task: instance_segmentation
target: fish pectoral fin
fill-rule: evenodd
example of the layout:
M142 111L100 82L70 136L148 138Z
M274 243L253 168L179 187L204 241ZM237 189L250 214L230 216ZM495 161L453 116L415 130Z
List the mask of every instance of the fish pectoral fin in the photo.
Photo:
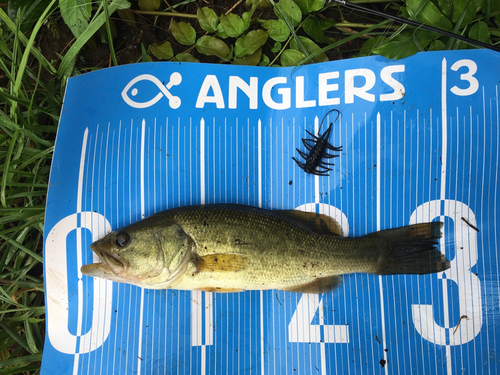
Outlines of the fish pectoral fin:
M334 290L341 285L343 279L339 276L333 276L331 277L316 278L314 281L308 283L287 288L283 288L282 290L291 292L302 293L317 294L330 292Z
M275 211L281 214L292 218L302 223L315 232L321 234L337 235L340 236L342 235L342 229L340 224L334 219L328 215L320 214L313 212L308 212L296 210L279 210Z
M233 293L246 291L243 289L225 288L213 287L205 287L207 288L196 289L198 290L206 292L226 293Z
M240 271L246 268L247 264L247 257L237 254L212 254L196 258L197 259L193 260L196 267L197 272L223 272L234 271L232 272Z

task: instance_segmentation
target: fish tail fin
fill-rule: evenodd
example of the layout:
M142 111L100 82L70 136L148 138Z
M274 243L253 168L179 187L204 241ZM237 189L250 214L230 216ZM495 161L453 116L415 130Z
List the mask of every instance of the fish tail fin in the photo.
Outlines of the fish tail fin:
M402 274L429 274L439 272L450 268L450 263L444 254L441 253L438 246L441 235L442 222L431 222L411 225L399 228L385 230L374 233L371 236L377 237L385 240L387 247L383 250L378 262L379 267L376 273L381 275Z

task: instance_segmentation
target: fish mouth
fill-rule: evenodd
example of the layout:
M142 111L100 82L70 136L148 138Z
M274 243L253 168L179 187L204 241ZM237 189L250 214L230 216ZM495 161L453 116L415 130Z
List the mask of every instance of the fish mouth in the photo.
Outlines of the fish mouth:
M107 252L99 248L100 247L96 245L96 241L90 245L91 250L99 257L100 262L90 264L82 266L81 270L83 274L96 277L96 273L100 275L98 277L110 278L101 275L105 274L109 276L111 274L117 276L122 276L125 272L127 266L124 260L117 254Z

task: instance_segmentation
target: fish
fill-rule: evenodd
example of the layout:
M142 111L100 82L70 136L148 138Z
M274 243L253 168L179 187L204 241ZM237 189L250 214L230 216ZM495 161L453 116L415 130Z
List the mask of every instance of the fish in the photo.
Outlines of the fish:
M450 267L450 261L439 251L442 223L438 221L383 230L359 237L343 237L339 224L327 215L291 210L268 210L250 206L230 204L213 204L181 207L165 210L108 234L90 245L91 250L96 253L101 262L84 265L81 269L83 274L150 289L164 289L195 290L225 293L272 289L300 293L318 294L333 291L341 285L343 274L366 273L380 275L413 274L423 275L444 271Z

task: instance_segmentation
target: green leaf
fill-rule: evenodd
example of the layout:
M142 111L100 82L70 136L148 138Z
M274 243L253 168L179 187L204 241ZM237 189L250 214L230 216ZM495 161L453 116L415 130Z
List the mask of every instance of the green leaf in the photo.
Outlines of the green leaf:
M290 34L290 31L286 24L281 18L277 20L269 20L264 23L263 27L267 29L270 37L274 40L278 42L282 42L286 41Z
M320 0L296 0L296 3L299 7L302 12L303 15L306 15L312 12L314 12L322 9L323 7L324 1Z
M464 12L466 12L462 21L463 25L469 24L472 20L476 13L476 7L473 1L469 0L454 0L451 2L448 0L438 0L437 4L442 13L455 24L460 17Z
M279 17L277 18L283 19L286 23L287 18L294 28L299 25L302 19L302 13L300 9L297 4L290 0L280 0L275 7L275 14Z
M252 5L250 11L244 12L242 15L242 19L244 23L244 29L246 30L248 29L250 25L251 19L254 13L258 6L259 5Z
M171 60L174 54L170 42L167 41L159 45L155 43L150 45L150 50L153 55L157 58L161 60Z
M196 48L199 53L210 56L214 55L220 58L224 59L230 54L230 50L227 44L223 41L216 37L210 36L204 36L197 40L196 44Z
M234 60L233 64L236 65L241 65L256 66L260 62L262 54L262 48L260 48L252 54L250 55L245 56L241 58L236 57Z
M144 11L155 11L159 9L161 4L161 0L139 0L138 3L140 9Z
M309 54L312 55L319 52L321 49L319 46L310 39L302 36L298 37L306 49ZM321 52L312 58L313 61L317 63L329 61L328 58L324 52ZM296 40L292 40L290 44L290 48L297 50L301 49L300 48Z
M402 59L415 54L415 53L419 52L419 47L415 44L414 37L415 37L420 45L425 49L435 38L435 34L431 32L418 30L414 33L408 32L403 33L397 36L394 40L372 50L375 53L390 59Z
M190 46L194 44L196 40L196 33L193 27L189 23L183 22L178 22L173 20L171 24L171 30L174 37L178 42L184 45Z
M220 18L220 30L221 30L230 37L236 38L240 36L245 30L245 26L243 21L239 15L233 14L227 14L229 15L222 14Z
M431 1L427 0L406 0L406 8L412 19L414 19L421 23L443 29L443 30L452 31L452 24L450 20L444 16L438 8Z
M483 42L488 44L492 44L490 40L491 36L490 31L487 24L483 21L479 21L473 25L468 34L469 38Z
M235 56L241 58L241 57L253 54L258 49L265 44L268 38L268 32L261 29L250 31L250 32L244 36L237 39L235 43Z
M329 44L334 42L335 40L332 38L326 36L324 32L318 24L317 20L316 20L312 18L309 18L304 22L303 27L305 32L316 42L321 43L325 43Z
M221 24L219 23L217 27L217 36L220 38L225 39L229 38L229 36L224 30Z
M269 0L246 0L246 5L250 7L256 6L258 10L259 9L262 9L271 8L272 6Z
M20 27L21 31L26 32L31 29L33 24L40 16L43 12L48 6L52 0L9 0L7 7L7 13L12 20L16 21L20 21ZM25 7L23 14L23 20L16 20L18 13L18 9Z
M315 24L319 29L324 31L328 29L337 23L337 22L335 19L331 18L322 18L315 14L313 18Z
M446 45L440 40L436 40L432 42L428 49L430 51L435 51L446 50Z
M216 14L212 9L207 7L198 8L197 13L197 18L202 29L208 32L213 33L217 32L217 28L219 23L219 20Z
M246 12L242 14L242 18L244 25L244 30L247 30L249 28L252 15L253 12Z
M137 28L137 25L136 25L134 12L129 9L126 9L122 10L117 10L117 12L120 18L124 21L130 26L134 28Z
M385 44L386 37L382 36L376 36L378 37L371 38L367 40L366 41L362 46L360 50L360 52L357 56L361 57L362 56L370 56L375 48L379 47Z
M80 9L77 3L77 0L60 0L59 3L62 18L73 34L77 39L88 27L88 17L86 18L84 14Z
M283 52L280 59L281 59L281 63L283 67L290 66L296 66L307 57L301 52L297 50L293 49L288 49Z
M266 55L262 55L262 56L261 60L258 65L261 66L267 66L269 65L270 61L269 57Z
M146 48L145 48L143 43L141 43L141 54L142 62L151 62L151 58L147 53Z
M281 43L276 41L274 44L274 45L271 50L271 52L275 53L281 50Z
M413 40L411 36L410 36L402 40L388 42L380 47L374 49L373 52L387 58L396 60L405 58L409 56L413 55L419 51Z
M92 14L92 0L77 0L78 7L81 12L86 19L89 20Z
M174 57L174 61L181 62L192 62L199 63L200 61L190 54L188 53L179 53Z

